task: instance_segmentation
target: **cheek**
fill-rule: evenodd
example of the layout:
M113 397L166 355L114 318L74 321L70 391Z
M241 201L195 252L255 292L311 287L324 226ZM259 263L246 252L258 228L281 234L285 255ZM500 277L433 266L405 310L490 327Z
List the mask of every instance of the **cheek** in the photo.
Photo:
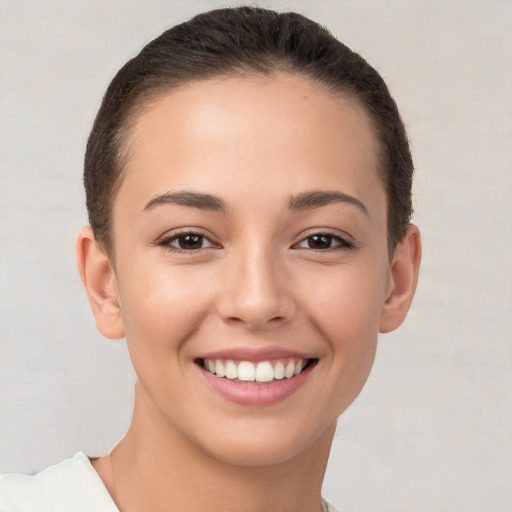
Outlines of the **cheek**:
M124 287L120 291L122 299L122 311L127 341L135 365L137 359L149 359L154 360L170 354L176 359L176 352L185 340L189 339L198 328L208 313L211 293L205 282L205 276L184 267L173 267L169 265L156 263L137 272L131 272L136 275L128 282L124 281Z
M336 328L340 328L366 332L368 328L378 328L378 321L383 304L386 285L385 273L376 266L377 265L365 265L341 266L332 268L327 272L323 271L317 272L302 273L302 286L304 299L322 320L322 324Z
M311 313L318 330L322 333L329 356L325 360L326 385L334 391L328 399L333 418L339 416L353 401L360 393L369 375L374 362L377 344L380 313L382 301L376 291L376 282L381 283L367 268L366 271L339 272L337 276L330 279L329 286L322 287L329 291L315 295L314 308Z
M342 266L314 275L304 275L303 290L307 291L306 298L312 321L322 334L331 353L333 363L343 367L343 375L352 375L358 372L369 372L374 357L378 335L380 314L384 301L384 292L386 285L385 273L380 266L370 264L366 265Z

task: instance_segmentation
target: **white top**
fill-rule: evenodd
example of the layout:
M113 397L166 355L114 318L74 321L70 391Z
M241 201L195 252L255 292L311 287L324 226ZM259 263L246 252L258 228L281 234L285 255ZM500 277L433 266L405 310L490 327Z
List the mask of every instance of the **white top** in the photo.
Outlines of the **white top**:
M119 512L102 481L90 462L89 458L79 451L74 457L52 466L34 476L30 476L19 474L8 474L0 476L0 512Z
M0 512L119 512L119 511L103 483L91 464L89 458L79 451L74 457L52 466L34 476L30 476L19 474L10 474L0 475ZM334 507L324 500L328 512L340 512Z

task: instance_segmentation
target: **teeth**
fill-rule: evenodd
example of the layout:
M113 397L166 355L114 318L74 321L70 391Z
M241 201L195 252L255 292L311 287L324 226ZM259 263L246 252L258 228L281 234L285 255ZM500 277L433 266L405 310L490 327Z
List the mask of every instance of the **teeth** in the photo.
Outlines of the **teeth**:
M256 373L255 368L253 363L245 361L241 361L238 367L238 379L242 381L254 381L256 378Z
M287 365L284 372L284 376L287 378L291 378L294 374L295 368L295 364L292 362L291 362L287 364Z
M226 374L225 368L221 361L219 360L218 359L215 363L215 371L218 377L224 377Z
M268 382L274 379L274 370L269 362L261 362L257 364L256 371L256 381L261 382Z
M275 365L274 370L274 379L280 380L284 378L285 374L285 372L284 365L280 362L279 362Z
M238 372L236 364L234 362L230 360L226 362L225 373L226 378L231 379L236 379L238 375Z
M281 360L272 362L268 361L262 361L256 364L249 361L244 361L236 362L232 360L203 360L203 367L212 374L232 380L238 379L239 381L264 383L285 378L289 379L300 374L303 370L306 364L306 360Z

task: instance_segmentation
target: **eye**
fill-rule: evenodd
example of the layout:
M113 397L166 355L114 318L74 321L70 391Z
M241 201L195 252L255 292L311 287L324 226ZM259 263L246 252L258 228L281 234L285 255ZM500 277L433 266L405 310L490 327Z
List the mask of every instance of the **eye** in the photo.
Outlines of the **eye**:
M183 251L195 251L212 247L216 247L214 243L205 236L197 233L188 232L186 233L182 233L163 239L159 245L172 249Z
M327 233L318 233L308 236L301 241L294 247L316 250L349 249L354 248L352 244L340 236Z

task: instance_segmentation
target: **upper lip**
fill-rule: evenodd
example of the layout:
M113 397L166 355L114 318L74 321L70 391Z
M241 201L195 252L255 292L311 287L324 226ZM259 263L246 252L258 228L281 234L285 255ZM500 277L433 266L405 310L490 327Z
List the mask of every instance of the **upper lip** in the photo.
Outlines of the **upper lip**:
M215 351L209 352L200 356L199 359L216 359L257 362L270 360L291 358L304 359L310 359L314 356L305 353L276 346L270 346L261 348L243 347L237 347L227 348Z

